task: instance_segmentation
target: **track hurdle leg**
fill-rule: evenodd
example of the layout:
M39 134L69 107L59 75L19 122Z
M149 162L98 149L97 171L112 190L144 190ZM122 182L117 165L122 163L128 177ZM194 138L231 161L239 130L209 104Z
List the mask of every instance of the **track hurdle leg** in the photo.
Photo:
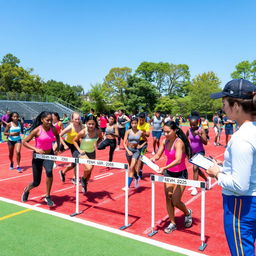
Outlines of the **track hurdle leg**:
M125 165L125 222L124 226L122 226L118 229L123 230L129 227L130 226L132 225L128 223L128 200L129 200L128 196L129 192L128 187L128 165Z
M199 248L200 251L202 251L206 248L207 244L205 242L205 188L202 188L201 193L202 193L201 196L201 246Z
M73 217L82 213L82 211L79 212L79 173L80 175L79 168L79 162L77 157L76 159L76 208L75 213L70 214L71 217Z
M155 186L154 175L151 175L151 179L152 195L151 199L152 201L151 200L152 205L150 206L152 206L151 215L151 232L147 235L150 237L154 236L154 235L159 232L158 231L154 229L155 223Z

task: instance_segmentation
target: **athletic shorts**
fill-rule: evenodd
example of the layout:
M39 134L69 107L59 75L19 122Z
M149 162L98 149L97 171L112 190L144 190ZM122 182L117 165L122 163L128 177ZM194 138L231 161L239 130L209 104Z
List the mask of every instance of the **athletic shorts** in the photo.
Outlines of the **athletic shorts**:
M9 146L13 146L17 143L21 143L21 140L14 141L8 140L8 144Z
M68 147L70 150L73 157L76 157L74 155L76 151L78 152L76 148L73 144L69 143L66 141L65 142L65 143ZM60 152L61 152L65 151L64 146L62 143L60 146L60 150L59 148Z
M133 154L130 156L127 152L126 150L126 157L129 162L132 158L137 159L139 158L140 154L140 150L136 148L134 148L128 147L128 148Z
M100 128L103 133L105 132L106 128L107 127L103 128Z
M222 131L222 128L220 128L214 127L214 131L216 135L220 135Z
M205 151L203 150L204 151L196 152L192 153L192 157L193 156L196 154L200 154L204 156L205 155Z
M225 134L228 135L232 135L233 133L233 129L225 129Z
M96 157L96 152L95 151L93 152L86 152L83 154L78 155L80 156L87 155L88 158L91 159L95 159Z
M158 139L160 139L161 135L162 135L162 131L152 131L152 137L154 137Z
M143 147L139 149L140 153L140 155L145 155L145 152L146 154L148 144L146 143ZM146 141L140 141L139 144L140 145L144 143Z
M188 173L186 168L185 170L178 172L172 172L168 170L165 170L164 172L164 176L166 177L179 178L184 179L188 179Z

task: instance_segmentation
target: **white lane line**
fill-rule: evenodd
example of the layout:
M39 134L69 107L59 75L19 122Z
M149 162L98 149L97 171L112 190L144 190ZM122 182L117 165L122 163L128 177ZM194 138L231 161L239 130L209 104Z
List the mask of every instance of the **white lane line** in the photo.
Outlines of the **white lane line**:
M167 250L172 251L190 256L205 256L206 254L199 253L194 251L182 248L177 246L171 245L148 238L133 234L126 231L124 231L110 227L99 224L89 221L84 220L76 217L71 217L67 215L50 210L19 202L12 200L6 198L0 197L0 201L13 204L16 205L34 210L43 213L47 214L64 219L70 221L78 223L95 228L109 232L115 234L128 238L145 243L159 247Z
M18 176L8 178L0 179L0 182L3 181L15 179L25 177L23 176L27 176L32 175L32 173L26 174L22 174L22 173Z
M101 175L94 176L94 179L92 180L97 180L110 176L111 176L115 173L110 172L110 173L101 174Z

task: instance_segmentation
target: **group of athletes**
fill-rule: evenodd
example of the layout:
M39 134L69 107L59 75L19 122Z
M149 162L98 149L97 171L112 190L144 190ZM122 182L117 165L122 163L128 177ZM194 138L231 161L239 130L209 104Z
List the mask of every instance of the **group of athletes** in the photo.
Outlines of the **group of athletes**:
M31 126L28 136L22 139L23 125L19 118L19 114L16 112L9 113L9 117L5 124L4 134L8 139L10 169L14 169L13 155L15 149L17 158L17 164L16 168L18 172L22 172L20 165L22 140L24 146L35 153L42 154L53 154L58 155L69 149L72 157L96 159L96 149L103 150L109 147L109 161L113 161L115 151L121 150L121 142L123 139L123 148L129 165L128 176L128 190L134 180L134 188L139 188L139 182L143 175L143 163L140 156L146 154L151 129L153 140L153 148L151 160L157 162L164 152L167 159L166 165L160 167L160 173L166 176L187 179L188 175L185 159L189 158L198 153L205 155L204 145L208 143L209 138L208 134L209 128L209 123L205 118L201 118L197 112L193 112L189 118L190 128L184 133L179 125L180 119L178 116L173 117L168 116L162 117L160 112L157 110L152 118L148 118L143 112L133 116L127 116L122 109L117 112L109 115L102 114L98 117L92 112L87 115L83 123L79 113L75 112L72 114L68 123L66 119L64 123L60 120L59 114L45 111L39 114L35 119ZM175 206L184 213L185 217L184 227L190 227L192 224L192 210L187 208L181 199L186 186L168 184L164 183L165 188L166 204L170 222L164 231L169 234L176 229L174 210ZM32 161L33 181L25 187L22 196L22 201L26 202L32 189L40 185L43 167L46 172L46 192L45 201L49 207L55 206L50 196L53 179L53 169L56 164L50 160L38 159L33 157ZM94 165L84 164L84 170L81 179L82 192L86 193L88 184ZM76 164L72 163L59 171L61 181L65 183L67 173L73 169L72 183L76 184L77 180L75 169ZM210 178L206 176L204 172L194 165L193 168L193 179L197 180L200 175L207 184L208 189L210 186ZM198 192L195 187L191 187L191 195L196 195ZM30 143L31 140L35 140L35 143ZM164 139L160 140L162 135L164 135ZM214 130L216 126L214 120Z

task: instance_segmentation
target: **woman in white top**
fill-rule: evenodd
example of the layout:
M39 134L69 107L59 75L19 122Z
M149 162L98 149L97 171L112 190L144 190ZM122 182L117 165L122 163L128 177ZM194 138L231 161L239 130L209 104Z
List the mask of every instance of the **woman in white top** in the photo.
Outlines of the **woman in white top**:
M222 92L218 93L212 94L211 98L222 98L223 104L223 110L230 119L235 120L239 124L240 128L232 137L229 142L224 157L223 168L216 164L206 171L210 176L214 177L218 180L218 184L222 187L224 215L224 225L226 236L229 246L232 255L255 255L255 250L254 245L256 237L256 86L247 80L241 79L235 79L226 84Z

